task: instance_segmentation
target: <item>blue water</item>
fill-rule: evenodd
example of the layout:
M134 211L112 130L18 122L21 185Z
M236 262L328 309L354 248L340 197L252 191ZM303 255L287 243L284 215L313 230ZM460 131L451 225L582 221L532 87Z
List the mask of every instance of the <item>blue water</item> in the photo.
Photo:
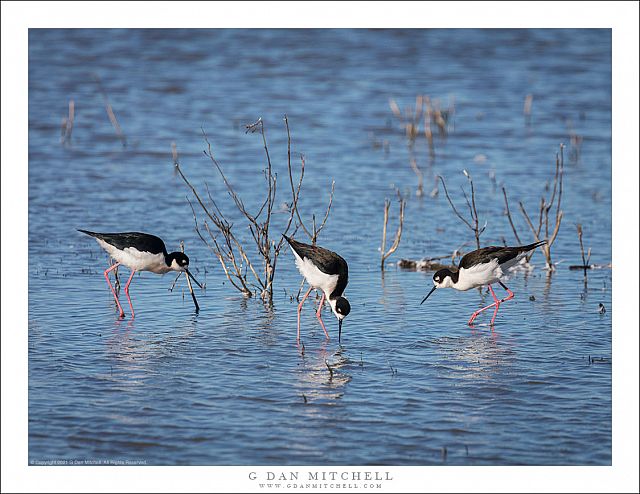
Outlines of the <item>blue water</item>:
M606 30L29 30L29 459L126 460L150 465L353 464L426 465L611 465L611 270L591 271L585 287L582 272L567 269L581 260L575 224L581 223L594 264L611 261L611 32ZM335 318L324 309L332 341L326 342L309 301L302 317L303 356L295 344L297 295L301 279L288 252L278 261L273 308L244 297L227 282L218 261L196 235L186 186L174 172L171 145L175 141L184 172L201 191L206 181L219 204L237 221L240 238L249 241L209 160L203 154L205 129L215 155L250 210L258 210L264 195L264 148L259 134L246 134L244 126L262 116L279 188L272 232L283 231L286 215L281 207L288 201L284 113L289 117L295 166L301 152L307 161L300 209L306 221L323 216L332 179L337 181L331 215L317 243L340 253L349 262L350 278L346 294L352 305L339 346ZM437 174L444 176L457 206L465 215L463 168L473 176L484 245L516 244L505 214L501 186L508 189L513 217L523 242L534 241L516 204L522 200L536 223L539 198L548 195L560 143L565 143L563 221L551 254L558 269L549 277L540 252L532 258L533 272L516 274L507 283L517 296L500 308L495 329L466 327L469 314L491 299L485 294L439 290L422 307L418 304L430 288L432 273L399 270L397 260L437 256L474 248L473 234L452 212L442 192L431 198ZM130 286L137 317L120 321L102 273L109 264L105 252L75 228L103 231L147 231L162 236L171 251L184 239L192 270L208 289L196 292L202 309L197 315L182 279L170 293L173 276L137 275ZM420 93L450 112L446 137L435 136L435 159L431 160L424 136L408 147L403 127L390 110L390 97L405 111ZM384 198L394 199L397 186L408 200L401 244L381 275L379 254ZM72 137L61 144L60 126L71 98L76 105ZM124 133L121 139L108 119L101 86ZM425 194L419 197L411 157L423 171ZM522 113L527 94L533 94L530 122ZM390 237L397 225L397 204L392 202ZM582 138L579 147L571 143L571 133Z

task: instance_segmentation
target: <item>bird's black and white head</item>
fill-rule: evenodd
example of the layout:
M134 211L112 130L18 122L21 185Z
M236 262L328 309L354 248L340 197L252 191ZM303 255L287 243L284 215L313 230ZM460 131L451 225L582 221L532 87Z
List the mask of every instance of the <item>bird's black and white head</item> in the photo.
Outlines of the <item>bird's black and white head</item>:
M351 308L349 303L347 299L341 296L334 299L329 299L329 301L331 308L339 322L339 342L341 338L342 323L343 319L350 313Z
M350 305L347 299L341 296L329 301L335 315L338 320L344 319L350 312Z
M434 274L433 279L434 286L437 288L448 288L453 286L455 282L454 279L454 273L449 269L444 268L439 270Z
M188 256L181 252L174 252L167 255L167 263L171 269L175 271L186 272L188 269L189 264L189 260Z
M172 271L185 272L189 278L195 282L201 289L202 286L195 278L188 269L189 265L189 259L187 255L181 252L173 252L166 255L166 261Z
M450 269L445 268L437 271L433 276L433 280L434 286L431 290L425 297L422 301L421 304L425 302L434 291L439 288L446 288L453 287L457 279L457 273L452 272Z

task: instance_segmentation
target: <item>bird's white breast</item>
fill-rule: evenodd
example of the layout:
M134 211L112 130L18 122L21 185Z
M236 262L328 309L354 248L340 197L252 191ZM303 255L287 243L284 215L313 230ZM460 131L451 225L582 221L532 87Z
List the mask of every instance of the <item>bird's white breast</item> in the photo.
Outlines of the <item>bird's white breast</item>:
M328 298L335 288L338 281L338 274L330 275L323 272L318 268L307 258L302 259L292 248L294 254L296 266L312 288L322 289Z
M459 273L458 282L452 287L458 290L465 291L477 287L497 282L503 275L503 272L496 258L491 261L492 262L477 265L467 268L460 268Z
M101 246L109 253L112 258L129 268L136 271L150 271L159 274L163 274L172 271L166 263L163 253L154 254L147 252L142 252L133 247L128 247L122 250L117 249L116 247L100 239L96 239Z

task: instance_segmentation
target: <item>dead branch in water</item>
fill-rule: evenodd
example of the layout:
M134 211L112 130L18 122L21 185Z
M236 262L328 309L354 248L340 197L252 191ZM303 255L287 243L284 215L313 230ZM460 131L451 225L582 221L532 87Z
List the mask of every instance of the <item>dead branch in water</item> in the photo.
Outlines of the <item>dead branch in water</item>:
M416 193L416 197L422 197L424 193L424 185L423 183L424 179L424 175L422 171L418 166L416 160L412 157L410 160L411 167L416 174L418 178L418 185Z
M331 185L331 192L330 190L328 205L321 223L317 226L315 214L312 217L312 227L310 231L304 223L297 207L295 209L296 216L298 220L298 224L309 238L312 244L315 245L319 235L325 226L331 210L334 195L335 185L335 179ZM291 138L287 115L284 118L287 134L287 151L289 178L292 196L297 204L304 175L305 165L305 161L304 156L300 155L301 163L301 170L297 188L294 185L291 163Z
M449 254L432 257L426 257L420 260L402 259L398 262L398 267L402 269L417 271L437 271L444 268L456 270L457 268L455 261L456 257L460 257L464 255L464 252L460 250L469 243L466 242ZM447 260L450 259L450 263L448 264L439 261Z
M72 134L74 122L75 114L75 104L73 99L70 99L68 106L68 116L62 119L61 130L61 144L65 144L70 142Z
M579 241L582 260L582 264L584 269L584 274L586 278L587 274L587 267L590 260L591 254L591 248L589 248L588 253L586 259L585 256L583 242L582 238L583 234L582 225L578 223L577 229Z
M439 135L443 138L447 136L449 130L448 125L451 117L455 111L455 106L452 100L446 110L441 110L439 100L432 101L430 97L425 95L416 95L415 106L405 108L404 115L395 100L392 97L389 101L389 105L393 115L397 118L404 129L409 146L412 147L420 133L420 123L423 122L423 133L427 142L431 159L435 159L432 125L438 129Z
M399 268L414 271L437 271L445 268L452 269L456 268L454 264L445 264L437 261L440 259L446 259L451 256L443 256L427 259L416 260L406 259L401 259L397 264Z
M585 281L586 283L587 273L588 270L603 269L611 268L611 263L605 264L590 264L591 252L591 248L588 249L586 256L585 255L584 247L583 242L583 230L581 224L577 224L577 229L578 237L580 248L582 261L582 265L570 265L569 268L571 270L584 270Z
M505 187L503 185L502 189L505 203L506 211L506 216L507 216L518 245L522 245L522 243L513 222L510 211L507 195Z
M466 170L462 171L467 178L469 183L470 189L471 201L464 190L463 188L462 190L469 210L470 220L468 220L458 211L449 194L443 176L438 176L443 186L446 197L452 209L456 215L474 234L477 248L480 249L480 237L485 230L487 225L486 222L481 228L479 225L479 220L476 206L475 195L475 190L472 178Z
M506 211L505 213L508 218L511 227L518 245L522 245L523 243L521 240L516 228L513 222L510 210L509 205L508 199L505 187L503 185L502 189L505 203ZM525 262L528 264L535 251L532 251L525 255ZM504 244L507 245L507 243L505 240Z
M424 116L424 134L427 141L429 151L429 155L432 160L436 159L435 158L435 151L433 137L433 133L431 127L431 123L433 119L433 114L429 98L427 97L425 102L426 110Z
M547 242L540 247L546 259L546 266L549 271L555 270L551 256L551 248L558 234L563 215L561 208L561 202L563 187L563 174L564 158L563 156L564 144L560 144L560 152L556 154L556 164L552 194L548 200L542 197L540 204L538 227L534 226L521 200L519 204L522 213L533 234L536 241L541 241L541 236L542 228L544 225L544 238ZM549 222L550 212L555 203L555 215L554 224L550 232Z
M606 264L590 264L586 266L586 269L591 270L607 269L611 269L612 267L612 263L608 263ZM571 265L567 268L570 270L583 270L585 266L581 265Z
M581 148L583 140L583 137L576 132L572 122L570 119L567 119L566 123L569 136L570 145L569 150L569 158L571 162L576 163L580 160Z
M271 304L273 300L273 285L278 257L284 244L284 237L278 232L277 239L272 238L270 231L276 198L277 184L277 174L273 171L263 120L260 118L255 122L246 126L246 133L260 133L267 166L264 172L266 183L265 197L256 213L250 212L224 172L220 164L214 156L211 143L203 129L203 136L208 148L203 152L210 160L225 186L228 195L236 210L241 214L245 228L249 230L255 249L250 249L244 240L236 234L238 228L229 220L211 194L205 182L206 197L194 187L184 174L179 163L175 161L175 169L189 188L205 217L203 225L204 233L199 225L195 208L187 197L193 213L196 233L218 260L227 278L233 287L250 298L256 290L265 302ZM281 233L288 234L293 224L294 217L299 216L298 205L304 173L304 159L301 160L301 171L297 186L294 185L290 155L287 163L292 195L291 202L288 207L286 224ZM331 199L323 222L318 226L314 223L312 233L316 238L326 223L331 205ZM289 135L288 121L285 115L285 124Z
M528 126L532 125L531 124L531 118L533 99L533 95L531 94L527 94L525 98L523 110L523 112L525 119L525 124Z
M387 228L389 216L389 212L391 201L385 198L384 214L383 231L381 249L381 270L384 270L384 264L386 259L397 250L401 239L404 219L404 213L406 202L402 197L398 190L397 193L400 205L399 218L399 225L393 243L387 252L386 249L386 242Z
M93 74L93 77L98 87L98 89L103 99L106 111L109 119L118 137L121 141L123 147L127 147L127 141L126 136L123 131L116 117L108 98L106 91L102 85L100 77L96 74Z
M330 382L333 378L333 373L334 373L333 369L330 365L327 359L325 359L325 364L329 372L329 380Z
M174 176L178 174L177 168L176 167L179 163L179 157L176 142L174 141L171 142L172 159L174 167Z

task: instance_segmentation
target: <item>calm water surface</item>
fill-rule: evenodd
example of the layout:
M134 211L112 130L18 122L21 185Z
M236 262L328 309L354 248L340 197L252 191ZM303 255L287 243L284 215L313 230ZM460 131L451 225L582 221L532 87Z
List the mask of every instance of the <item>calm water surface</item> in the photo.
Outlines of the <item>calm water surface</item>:
M367 31L29 30L29 459L115 459L160 464L367 464L412 465L611 464L611 271L593 271L585 288L582 274L567 267L581 262L575 224L582 223L593 263L611 262L611 32L603 30ZM325 341L310 302L303 312L304 356L295 347L296 300L300 279L289 252L279 260L273 310L232 290L215 258L196 236L186 187L174 173L170 144L175 141L184 171L201 189L206 181L221 204L229 204L224 189L205 156L201 127L207 131L215 154L249 207L257 209L262 201L264 158L260 135L244 133L244 125L263 117L280 187L273 231L280 232L286 219L286 136L282 116L290 117L294 156L304 152L307 165L300 209L306 218L323 215L332 178L337 181L330 219L318 242L341 253L349 263L351 313L344 323L342 345ZM516 243L504 212L501 185L507 186L515 221L524 242L534 241L516 206L522 200L533 215L553 171L560 142L565 144L564 220L552 252L559 269L550 279L539 252L532 258L533 272L516 274L507 284L517 296L501 308L495 329L466 327L468 316L484 302L478 292L437 291L423 307L418 304L431 285L431 274L397 270L395 260L439 255L472 247L472 233L453 215L442 193L431 198L435 174L443 174L460 209L466 209L460 189L466 168L474 178L481 221L488 223L482 244ZM184 239L194 273L208 285L198 296L202 311L196 315L183 280L169 293L173 277L143 273L131 284L137 319L120 321L101 272L108 266L107 254L75 228L103 231L148 231L162 236L171 251ZM423 137L409 150L402 126L389 110L389 97L403 107L414 105L416 94L425 94L452 111L447 139L435 138L436 160L431 160ZM402 242L382 277L378 263L384 199L394 197L397 186L408 199ZM60 143L60 124L71 98L76 103L73 133L66 145ZM98 80L127 138L125 147L109 122ZM425 175L425 196L416 196L417 179L409 164L413 156ZM525 122L523 107L526 94L534 95L530 123ZM325 311L329 331L337 337L337 321ZM396 229L397 205L393 204L390 230ZM570 143L572 133L582 138L579 149Z

